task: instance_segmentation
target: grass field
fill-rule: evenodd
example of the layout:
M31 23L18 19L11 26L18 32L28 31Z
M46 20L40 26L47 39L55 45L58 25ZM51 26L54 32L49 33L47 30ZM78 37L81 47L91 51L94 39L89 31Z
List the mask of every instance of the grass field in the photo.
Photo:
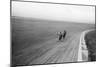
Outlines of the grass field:
M20 64L19 63L19 62L24 64L24 61L27 61L25 60L24 59L29 57L29 55L35 56L35 55L39 57L39 53L43 53L41 52L50 47L51 51L52 50L50 46L54 47L53 46L53 44L52 43L47 45L48 46L43 46L43 45L44 43L49 41L50 40L56 39L58 37L56 33L57 32L65 30L68 32L68 36L70 37L73 36L72 39L73 41L75 36L76 37L78 37L73 34L84 32L83 31L90 29L94 29L95 27L95 25L94 24L78 23L69 22L61 21L55 21L45 20L33 18L29 18L19 17L14 16L12 17L11 18L11 22L12 28L11 26L12 30L11 28L12 32L11 31L12 36L12 59L13 61L11 62L16 63ZM17 59L16 57L18 56L19 58L21 54L22 49L24 53L25 52L22 57ZM33 47L30 49L30 53L29 53L26 48L28 48L29 47ZM40 47L42 46L44 47L40 49L35 49ZM71 43L70 39L69 38L69 43ZM23 62L22 59L24 56L25 58L24 57ZM60 53L58 51L58 53L56 55ZM38 54L35 53L39 52L38 53ZM20 59L21 61L21 62L19 61ZM72 49L71 46L70 48ZM25 48L26 50L24 50ZM27 56L26 54L27 52ZM32 54L33 53L35 54Z
M96 30L92 31L91 31L86 34L85 39L86 43L89 53L89 61L96 61Z
M82 31L90 28L91 30L92 26L94 29L94 25L90 24L75 23L71 23L67 22L68 23L61 21L63 22L59 21L61 22L53 21L48 21L44 20L32 19L20 17L12 17L12 18L11 22L12 20L11 26L12 24L12 46L14 53L15 53L21 49L29 46L30 45L36 45L34 44L38 45L38 43L40 43L52 38L56 38L57 36L56 37L56 32L63 31L63 30L67 30L70 34L74 32L74 33L78 31Z

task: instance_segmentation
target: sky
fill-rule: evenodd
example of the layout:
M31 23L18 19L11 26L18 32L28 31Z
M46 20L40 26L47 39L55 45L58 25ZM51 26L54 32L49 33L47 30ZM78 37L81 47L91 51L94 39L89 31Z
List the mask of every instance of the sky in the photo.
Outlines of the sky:
M65 21L77 22L82 23L95 23L95 7L91 6L82 6L70 5L56 4L41 3L37 3L31 2L33 3L29 2L21 2L13 1L12 4L12 16L17 16L26 17L37 18L49 20Z

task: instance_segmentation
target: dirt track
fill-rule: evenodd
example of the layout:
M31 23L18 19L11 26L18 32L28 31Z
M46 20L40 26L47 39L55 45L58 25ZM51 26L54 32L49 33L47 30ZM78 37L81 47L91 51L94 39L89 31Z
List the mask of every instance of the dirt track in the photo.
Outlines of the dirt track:
M15 62L19 65L24 65L39 64L43 64L52 63L56 63L71 62L76 62L78 58L78 54L79 44L80 34L82 33L77 33L73 34L68 34L65 40L62 41L58 41L57 39L58 38L49 40L46 42L41 44L41 46L35 46L37 47L31 46L20 51L20 54L16 56L17 62Z

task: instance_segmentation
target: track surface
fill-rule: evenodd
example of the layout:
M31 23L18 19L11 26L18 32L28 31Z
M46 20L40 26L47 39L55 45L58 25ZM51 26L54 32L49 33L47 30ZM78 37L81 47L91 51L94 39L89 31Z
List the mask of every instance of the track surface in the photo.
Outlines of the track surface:
M12 17L12 55L13 53L12 58L12 64L15 65L23 65L27 66L25 65L41 64L56 63L73 62L78 62L78 57L79 47L80 39L82 32L89 29L94 28L94 25L92 24L73 23L62 22L54 21L48 21L32 19L31 20L27 18L19 17ZM65 30L67 31L67 35L65 40L59 41L58 40L56 33L57 32L62 31Z
M33 47L35 46L31 46L20 51L18 55L15 57L17 61L15 62L19 65L26 65L37 64L41 64L56 63L71 62L77 62L78 56L79 43L80 39L81 32L76 33L70 34L67 35L65 40L59 41L58 42L58 38L53 39L46 41L48 42L43 43L42 42L40 46Z

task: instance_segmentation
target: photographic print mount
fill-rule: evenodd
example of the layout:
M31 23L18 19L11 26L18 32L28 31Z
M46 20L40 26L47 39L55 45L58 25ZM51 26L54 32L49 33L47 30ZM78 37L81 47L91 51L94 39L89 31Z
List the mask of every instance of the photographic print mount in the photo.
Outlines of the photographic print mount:
M11 56L11 65L14 66L29 66L36 65L53 64L68 63L85 62L92 61L96 61L96 15L96 6L94 5L73 4L62 3L44 2L35 1L31 1L13 0L15 1L11 1L11 47L12 51Z

